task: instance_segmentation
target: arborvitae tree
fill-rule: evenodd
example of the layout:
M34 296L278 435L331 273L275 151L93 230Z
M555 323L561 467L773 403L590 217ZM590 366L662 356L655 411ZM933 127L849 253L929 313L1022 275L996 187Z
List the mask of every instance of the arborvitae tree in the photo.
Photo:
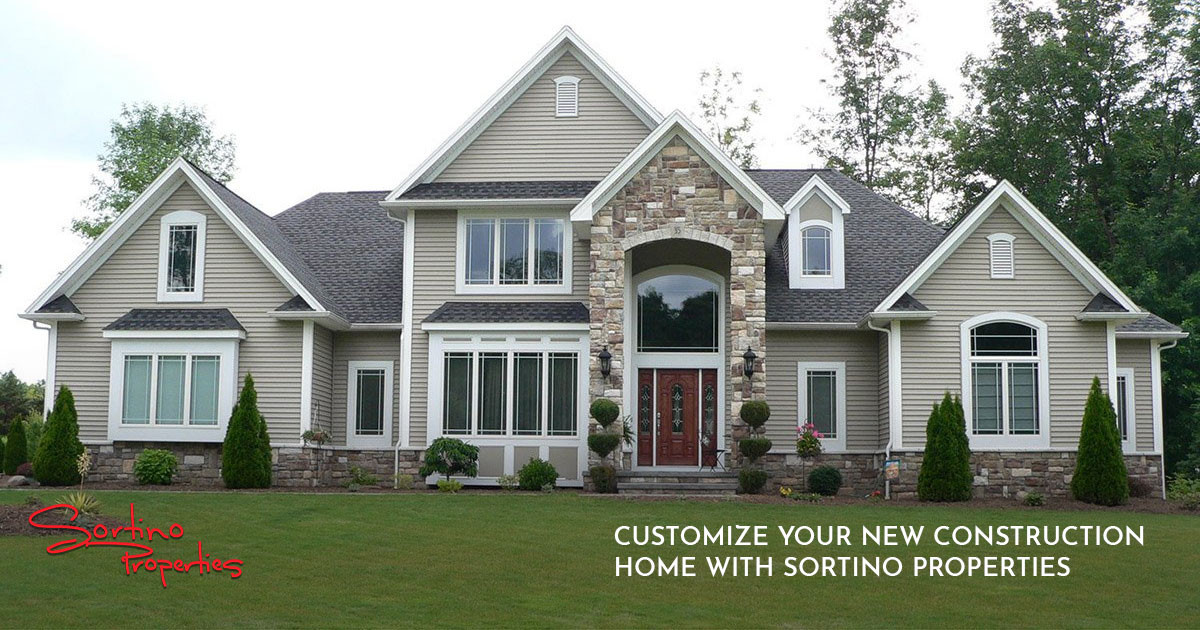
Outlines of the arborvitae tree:
M1125 503L1129 496L1128 476L1122 452L1115 411L1108 395L1101 390L1099 378L1094 378L1084 410L1075 472L1071 482L1072 494L1076 499L1090 503L1111 506Z
M248 373L238 400L234 407L223 446L221 473L226 486L230 488L265 488L271 485L271 454L265 422L257 407L257 397L252 377Z
M3 464L3 472L8 475L13 475L19 465L28 461L27 450L27 440L22 419L17 419L10 428L4 453Z
M927 426L925 452L918 479L918 498L925 501L965 501L971 498L972 480L969 445L965 431L965 415L960 401L952 399L947 392L942 402L934 405Z
M84 448L78 437L77 415L73 395L67 386L62 386L59 391L52 411L47 421L33 464L34 475L41 484L55 486L73 485L80 482L77 460Z

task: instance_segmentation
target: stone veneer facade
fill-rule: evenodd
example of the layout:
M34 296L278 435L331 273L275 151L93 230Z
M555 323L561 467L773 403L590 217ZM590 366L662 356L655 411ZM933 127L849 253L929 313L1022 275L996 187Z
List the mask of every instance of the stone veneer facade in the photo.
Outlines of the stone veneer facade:
M1012 496L1019 492L1040 492L1049 496L1069 496L1076 454L1064 451L1032 452L997 452L972 452L971 461L974 478L974 494L979 497ZM807 474L815 467L828 464L838 469L843 477L842 494L864 496L875 490L884 490L882 466L885 457L881 454L823 454L805 460L794 454L772 454L763 458L762 465L771 475L770 486L766 491L774 492L781 486L790 486L796 489L805 489ZM1125 462L1131 479L1144 484L1150 496L1161 496L1162 482L1162 464L1160 456L1126 455ZM891 484L892 497L915 498L918 474L924 456L920 451L893 454L901 460L900 478Z
M358 467L378 478L381 485L391 486L396 454L392 451L370 451L309 447L272 447L272 485L278 487L340 486L349 480L351 467ZM178 459L178 470L175 480L176 484L204 486L222 486L220 471L222 445L197 443L116 442L108 445L88 446L93 455L93 468L87 480L99 482L136 482L133 472L133 466L138 454L147 449L160 449L172 451ZM404 449L399 452L401 474L411 474L416 478L420 463L420 451ZM320 472L318 476L318 459L320 463Z
M595 214L591 230L590 327L590 397L606 397L621 405L625 380L625 317L632 304L626 305L626 254L637 246L667 239L691 240L726 249L730 256L730 268L727 272L725 362L727 378L725 424L727 448L733 450L734 421L743 401L764 398L765 388L765 269L766 247L762 215L740 195L690 146L677 135ZM596 356L606 345L613 356L610 377L601 377ZM742 354L751 347L759 358L753 378L744 377Z

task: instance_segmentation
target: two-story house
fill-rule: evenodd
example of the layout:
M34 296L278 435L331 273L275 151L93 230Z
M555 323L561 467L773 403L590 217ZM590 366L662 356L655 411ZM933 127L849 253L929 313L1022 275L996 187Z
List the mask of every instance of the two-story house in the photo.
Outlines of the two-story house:
M1138 307L1012 186L1003 182L950 231L931 225L834 170L741 170L683 114L661 114L570 29L564 28L393 190L318 194L272 217L185 161L177 160L21 315L49 329L47 390L69 385L77 399L81 438L94 449L103 478L128 479L135 454L152 445L180 452L184 478L216 479L225 429L243 375L253 373L276 456L276 484L310 484L318 462L338 476L357 465L382 476L415 472L424 448L439 436L454 436L480 446L479 483L491 483L537 456L553 463L566 486L585 483L589 403L600 396L618 402L636 437L620 458L625 469L683 479L702 468L736 468L741 403L764 398L773 410L765 430L776 446L767 463L780 479L794 474L796 427L811 421L823 435L824 461L840 466L856 489L875 486L885 457L903 460L899 488L911 488L920 460L929 410L947 392L963 397L979 491L997 493L1031 486L1061 492L1071 474L1088 384L1097 376L1114 400L1130 472L1157 487L1162 484L1161 352L1185 333ZM305 444L302 434L319 428L333 437L321 449Z

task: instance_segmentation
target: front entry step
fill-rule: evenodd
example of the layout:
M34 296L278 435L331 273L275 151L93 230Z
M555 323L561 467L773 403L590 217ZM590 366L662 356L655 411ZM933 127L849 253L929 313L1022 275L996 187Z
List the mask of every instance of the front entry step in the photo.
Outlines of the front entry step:
M636 471L621 471L617 473L618 482L617 486L619 494L643 496L717 495L734 495L737 490L737 478L736 473L708 471L663 471L640 470Z

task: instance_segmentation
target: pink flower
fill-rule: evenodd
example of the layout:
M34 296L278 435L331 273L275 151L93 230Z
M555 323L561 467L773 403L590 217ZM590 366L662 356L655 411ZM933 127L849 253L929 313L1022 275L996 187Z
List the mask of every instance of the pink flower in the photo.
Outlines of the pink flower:
M814 430L813 436L819 439L824 437L823 436L820 432L815 432Z

